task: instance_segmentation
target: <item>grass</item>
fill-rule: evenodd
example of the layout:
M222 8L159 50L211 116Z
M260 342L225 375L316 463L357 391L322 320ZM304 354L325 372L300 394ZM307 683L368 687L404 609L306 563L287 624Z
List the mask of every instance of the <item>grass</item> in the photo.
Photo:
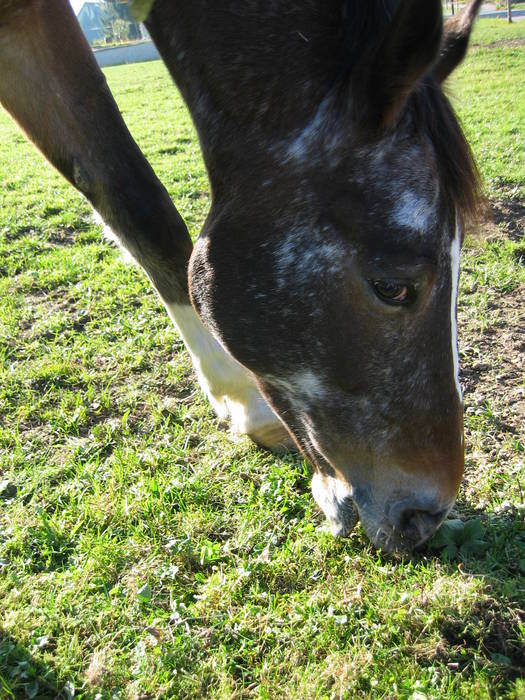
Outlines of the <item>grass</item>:
M525 146L523 125L525 121L525 105L523 100L517 99L525 90L525 78L523 74L523 54L525 42L525 33L522 22L509 25L500 20L483 20L478 23L467 65L451 79L451 92L456 97L459 109L469 141L473 147L486 183L491 194L503 189L509 194L524 197L523 164L525 160Z
M322 520L310 495L308 467L294 456L276 457L224 432L196 387L188 358L153 292L137 269L123 265L117 252L102 241L85 202L36 153L5 115L0 116L0 698L7 698L318 698L524 698L525 640L524 598L525 538L523 515L523 374L518 352L523 339L524 244L516 232L523 215L523 145L517 129L524 116L519 96L525 60L512 44L486 45L523 37L525 26L486 21L478 27L473 51L452 86L496 212L496 222L465 244L459 321L466 402L467 472L455 516L476 524L481 546L460 548L451 560L432 547L412 557L389 557L371 549L359 528L345 541L335 541L319 526ZM164 68L158 62L107 69L107 77L134 135L196 236L209 204L207 182L193 128Z

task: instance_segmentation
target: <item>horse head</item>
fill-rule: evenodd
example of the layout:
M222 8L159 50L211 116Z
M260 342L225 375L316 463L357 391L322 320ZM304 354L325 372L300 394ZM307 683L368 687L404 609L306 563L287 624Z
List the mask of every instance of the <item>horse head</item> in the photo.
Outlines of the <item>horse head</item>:
M455 501L464 466L462 396L458 376L456 305L462 225L475 208L477 175L470 151L440 84L461 60L479 1L468 8L469 21L443 28L441 1L402 0L391 15L386 14L384 31L363 31L349 2L345 3L343 40L338 51L336 76L304 122L251 148L251 166L221 187L193 256L190 271L192 299L203 319L234 357L253 372L263 393L315 470L312 490L336 534L345 534L354 526L357 511L369 539L386 549L410 549L426 540L443 521Z

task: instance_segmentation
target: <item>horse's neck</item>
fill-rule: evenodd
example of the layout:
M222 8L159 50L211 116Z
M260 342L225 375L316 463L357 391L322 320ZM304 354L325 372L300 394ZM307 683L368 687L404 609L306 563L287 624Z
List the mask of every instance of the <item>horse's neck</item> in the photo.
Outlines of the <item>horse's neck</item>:
M227 168L226 158L256 157L257 148L269 139L279 140L291 135L310 121L341 69L337 54L341 39L341 0L312 0L300 3L278 0L261 3L254 0L216 0L210 3L203 0L157 0L147 26L187 103L199 133L208 167L219 160L221 169Z

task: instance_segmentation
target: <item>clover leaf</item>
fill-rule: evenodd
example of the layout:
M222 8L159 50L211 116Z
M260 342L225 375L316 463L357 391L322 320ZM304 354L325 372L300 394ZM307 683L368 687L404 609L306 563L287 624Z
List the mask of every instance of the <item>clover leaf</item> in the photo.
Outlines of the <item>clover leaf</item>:
M446 520L438 531L430 541L429 546L431 549L440 550L444 558L451 560L460 557L470 557L482 554L486 547L486 542L484 538L485 531L482 522L476 518L464 522L458 519L454 519Z

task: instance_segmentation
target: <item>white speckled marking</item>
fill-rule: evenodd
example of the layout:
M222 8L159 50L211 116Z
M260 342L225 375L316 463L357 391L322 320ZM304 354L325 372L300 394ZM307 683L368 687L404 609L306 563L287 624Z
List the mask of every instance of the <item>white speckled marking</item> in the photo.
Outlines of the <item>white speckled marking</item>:
M326 398L327 392L327 388L317 374L312 369L302 369L291 375L284 377L266 376L265 380L277 389L282 396L293 406L295 411L301 413L306 409L314 404L321 402Z
M306 369L301 371L300 371L290 377L289 381L298 393L308 401L322 400L326 393L326 388L317 375L311 369Z
M319 137L324 124L326 120L327 112L325 103L321 103L314 116L311 120L291 142L286 149L285 157L300 161L306 158L311 147Z
M411 228L418 231L424 232L431 226L436 217L435 205L426 198L411 190L407 190L402 193L397 201L392 214L392 220L395 225L400 227Z
M323 240L322 235L309 229L300 228L289 232L277 248L275 252L278 289L283 289L291 284L297 285L309 285L308 281L312 274L324 273L334 275L340 272L345 256L345 250L343 246L335 241L327 239Z

